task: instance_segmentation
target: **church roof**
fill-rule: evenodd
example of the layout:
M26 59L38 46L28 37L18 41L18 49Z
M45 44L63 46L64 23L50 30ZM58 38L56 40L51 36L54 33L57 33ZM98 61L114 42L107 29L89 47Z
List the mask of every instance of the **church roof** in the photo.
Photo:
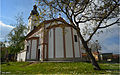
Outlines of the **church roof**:
M27 34L26 38L30 36L36 32L42 27L41 24L44 24L42 23L47 24L48 24L48 23L56 21L60 21L66 24L69 24L62 18L60 17L56 19L46 20L42 22L35 28L29 33Z

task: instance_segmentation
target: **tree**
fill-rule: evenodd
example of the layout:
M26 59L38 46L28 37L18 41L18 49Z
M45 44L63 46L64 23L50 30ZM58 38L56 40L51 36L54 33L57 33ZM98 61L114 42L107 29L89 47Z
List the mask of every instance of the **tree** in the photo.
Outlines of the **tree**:
M4 42L0 42L0 50L1 54L0 59L1 57L1 61L2 63L5 59L6 51L6 47Z
M24 49L24 44L25 36L27 33L27 28L25 23L24 23L22 15L18 15L16 18L16 24L13 25L16 26L16 27L12 29L10 33L8 35L8 41L10 46L8 47L9 51L10 54L14 54L14 56L15 54L14 59L16 59L16 54L22 50Z
M55 18L56 17L56 13L60 13L65 16L66 16L69 21L70 25L75 29L76 29L79 37L80 38L83 45L88 55L91 59L91 62L95 70L99 70L101 69L95 59L91 52L91 48L87 46L89 45L88 44L92 38L98 31L98 30L106 28L119 23L120 18L118 18L119 14L119 7L120 3L119 0L37 0L38 6L39 6L40 14L40 18L43 19L43 18L45 19L49 17L51 18ZM114 21L112 21L112 23L109 21L113 20L114 19ZM68 23L63 22L63 23L68 24Z

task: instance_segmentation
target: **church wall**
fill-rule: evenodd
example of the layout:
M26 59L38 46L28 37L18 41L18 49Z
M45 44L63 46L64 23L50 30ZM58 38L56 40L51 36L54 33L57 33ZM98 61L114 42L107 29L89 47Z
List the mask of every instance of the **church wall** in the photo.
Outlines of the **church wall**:
M32 44L31 53L31 59L36 59L36 50L37 44L37 40L32 40Z
M43 29L42 28L39 30L35 33L34 32L34 37L39 37L39 46L42 42L43 44L43 30L42 32Z
M21 53L21 57L22 61L25 61L26 51L25 51Z
M21 57L22 61L25 61L26 51L25 51L21 53Z
M47 27L59 24L62 24L62 22L56 22L58 23L54 22L52 22L45 25Z
M75 42L75 38L74 35L77 35L76 30L73 29L73 41L74 43L72 44L72 40L71 27L65 27L65 48L64 46L63 37L64 39L63 34L63 28L59 27L55 27L55 54L54 51L54 28L51 28L49 31L49 36L48 34L49 39L48 43L48 59L51 58L55 58L53 57L58 58L64 58L64 55L66 55L66 58L73 58L73 44L74 44L74 51L75 57L80 57L80 53L79 48L80 50L79 45L78 35L77 37L77 42ZM40 29L36 32L30 36L29 37L29 38L34 37L39 37L39 47L38 47L40 50L40 60L41 58L43 59L42 57L43 43L44 45L43 40L43 28ZM32 47L29 46L29 52L27 52L27 59L36 59L36 52L37 44L37 40L32 40ZM45 45L44 52L44 59L46 59L47 57L47 45ZM65 49L65 53L67 54L64 54L64 47ZM30 49L31 47L31 52L30 54ZM31 43L30 39L29 42ZM49 23L48 25L50 25ZM31 54L31 56L29 55ZM29 58L30 57L32 58Z
M39 60L41 60L41 56L42 50L42 46L41 45L37 48L40 49L40 55L39 58L40 56Z
M39 29L38 31L33 34L31 36L29 36L29 38L32 38L32 37L39 37L39 46L38 49L40 49L40 59L42 59L42 54L41 53L44 53L42 51L43 50L43 28ZM37 47L37 42L33 44L33 43L32 43L31 51L32 51L31 53L31 58L30 59L36 59L36 47ZM32 51L33 48L35 51ZM34 47L33 45L35 45ZM32 52L34 53L32 54ZM37 41L37 40L36 40ZM33 42L33 41L32 42ZM45 47L46 48L46 47Z
M45 51L44 56L46 60L46 55L47 49L47 45L45 45L45 49L44 53Z
M53 58L53 29L50 29L49 32L49 44L48 49L49 47L48 54L48 58Z
M84 50L81 49L82 45L80 38L79 39L79 47L80 51L79 49L80 56L82 59L82 51Z
M18 53L17 56L17 61L20 61L20 53Z
M66 52L66 58L73 58L73 54L72 41L71 32L71 28L70 27L66 27L65 30L65 40Z
M40 39L44 39L43 38L43 28L40 29L36 32L30 36L29 37L29 38L34 37L40 37ZM42 43L42 40L41 41L40 43Z
M26 46L29 46L29 48L27 52L27 59L31 59L29 58L30 56L30 50L31 44L31 40L29 40Z
M77 35L76 29L75 31L73 28L73 34L74 46L75 53L75 57L80 57L79 50L79 44L78 41L79 43L78 35L77 38L77 42L75 42L75 38L74 35Z
M26 51L25 51L18 53L17 56L17 61L25 61Z
M64 54L63 43L63 31L61 27L57 27L56 29L55 27L55 57L58 58L64 58Z
M33 60L31 59L36 59L37 53L38 55L37 50L38 52L37 48L40 49L40 57L41 60L46 59L48 56L48 61L50 57L51 58L73 58L73 57L75 53L75 57L80 57L79 45L78 40L78 36L77 38L77 42L75 42L74 35L75 34L76 34L75 30L71 31L71 27L65 27L65 29L62 28L57 26L59 23L59 26L64 26L65 24L62 25L62 22L58 21L55 20L59 20L64 21L60 16L58 19L54 20L55 19L51 20L45 21L41 23L40 24L39 21L35 15L38 15L34 13L36 12L36 8L34 6L34 8L31 12L30 16L29 17L29 21L28 25L30 29L29 33L31 30L32 32L26 37L28 37L27 39L28 41L27 46L29 46L29 50L27 52L27 59ZM45 27L50 30L49 31L48 37L49 39L47 44L47 39L43 40L44 38L43 39L44 34L44 30L43 32L44 27L41 27L43 23L44 25L45 23ZM37 28L37 32L36 30L33 30L36 25L37 27L38 23L41 25ZM39 40L39 44L38 41L38 39ZM64 34L62 33L65 32ZM72 34L70 33L73 32ZM73 33L73 37L72 35ZM40 30L39 28L40 27ZM38 38L39 36L39 39Z

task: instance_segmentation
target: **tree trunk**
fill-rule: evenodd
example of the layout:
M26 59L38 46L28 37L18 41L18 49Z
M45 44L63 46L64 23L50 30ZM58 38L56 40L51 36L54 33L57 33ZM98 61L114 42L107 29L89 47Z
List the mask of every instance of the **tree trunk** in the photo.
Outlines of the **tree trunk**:
M98 50L97 49L98 57L98 61L101 61L100 56L100 54Z
M15 53L14 58L13 62L14 61L16 61L17 57L17 53Z
M91 59L91 62L93 66L94 70L100 70L100 68L96 60L95 59L95 58L91 52L91 51L92 50L88 49L85 48L88 55Z
M78 28L77 32L79 36L81 39L82 44L86 51L91 60L91 62L93 66L94 70L101 70L101 69L98 64L96 60L95 59L95 58L91 52L91 51L90 47L89 49L87 43L83 38L81 34L79 29Z

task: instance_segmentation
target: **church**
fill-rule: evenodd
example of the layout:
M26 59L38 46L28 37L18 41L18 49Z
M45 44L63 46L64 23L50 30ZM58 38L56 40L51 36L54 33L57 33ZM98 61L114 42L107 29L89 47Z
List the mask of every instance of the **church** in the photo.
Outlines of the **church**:
M76 30L71 26L67 24L63 23L64 22L68 23L61 17L55 19L47 20L46 20L40 23L39 22L38 18L39 14L37 10L37 6L35 4L32 10L28 19L29 21L28 26L29 30L27 36L26 34L25 45L25 49L19 53L18 52L17 61L49 61L78 61L82 59L82 55L81 44L80 37L79 39Z

